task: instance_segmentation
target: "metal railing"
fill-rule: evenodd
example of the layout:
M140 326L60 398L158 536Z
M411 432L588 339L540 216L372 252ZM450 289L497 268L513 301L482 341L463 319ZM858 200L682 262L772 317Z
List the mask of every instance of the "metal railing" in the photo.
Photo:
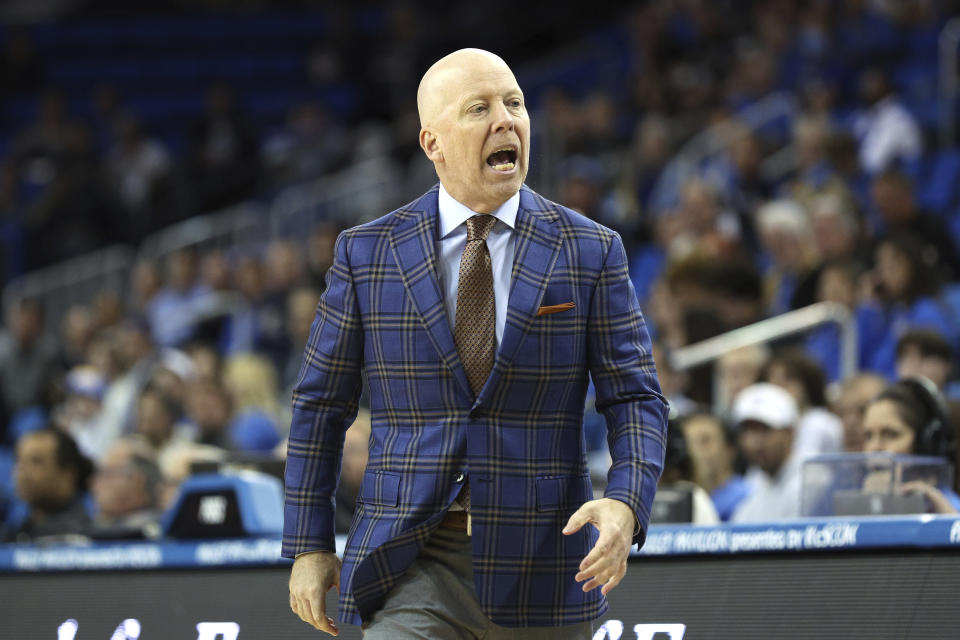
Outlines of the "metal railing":
M842 347L840 363L842 377L853 375L857 370L857 334L855 321L849 309L842 304L829 302L821 302L751 324L676 350L672 353L671 362L674 369L680 371L713 361L731 351L744 347L767 343L772 340L807 331L824 324L835 323L840 326Z
M777 92L767 96L739 112L735 117L713 125L696 135L681 148L667 164L653 190L651 201L660 205L672 201L671 194L678 194L680 189L685 182L699 175L701 169L707 159L724 151L734 142L767 125L783 117L793 118L797 110L796 102L792 96L784 92Z
M45 326L46 331L57 331L64 315L71 306L79 304L88 304L104 291L111 292L121 298L125 295L130 270L135 260L135 252L131 247L124 245L116 245L96 251L22 275L10 280L4 288L2 297L4 309L9 310L17 301L29 298L38 300L44 308Z
M855 318L849 309L841 303L821 302L751 324L673 351L669 359L673 370L682 371L718 360L724 355L739 348L765 344L773 340L808 331L822 325L834 323L839 325L841 334L840 377L844 380L858 371L858 342ZM719 376L714 375L715 385L719 380ZM715 402L721 397L715 392Z
M397 207L404 180L395 164L385 157L367 159L338 173L329 175L307 184L291 187L278 194L269 209L269 232L272 237L306 238L312 228L322 221L333 221L352 226L378 217Z
M193 217L151 234L141 244L138 257L151 260L161 260L171 253L184 248L211 249L225 249L264 240L267 226L266 209L263 205L253 202L247 202L214 213Z

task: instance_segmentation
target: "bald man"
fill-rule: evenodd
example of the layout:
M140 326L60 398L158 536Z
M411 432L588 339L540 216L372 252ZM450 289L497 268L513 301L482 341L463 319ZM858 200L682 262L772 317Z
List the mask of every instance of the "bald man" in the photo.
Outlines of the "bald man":
M521 89L507 64L493 53L467 48L440 59L423 76L417 96L421 124L420 145L435 167L440 183L415 201L379 219L341 233L309 339L294 396L287 465L283 556L295 558L290 581L290 608L314 627L335 635L339 632L323 603L330 588L338 586L340 621L363 626L365 638L590 638L593 621L607 610L606 594L624 578L631 544L642 545L662 464L667 409L656 378L647 331L629 277L624 249L618 234L524 187L529 158L530 122ZM371 407L369 455L342 563L335 554L333 502L346 427L354 420L361 390L361 370L368 378ZM593 499L582 432L585 393L591 376L597 391L596 405L606 416L612 462L603 499Z

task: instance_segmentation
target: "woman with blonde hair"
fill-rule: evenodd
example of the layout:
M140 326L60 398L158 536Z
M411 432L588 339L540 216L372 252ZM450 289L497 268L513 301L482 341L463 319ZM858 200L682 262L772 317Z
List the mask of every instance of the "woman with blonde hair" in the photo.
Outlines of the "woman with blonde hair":
M231 439L238 450L245 451L270 452L281 439L279 424L280 406L278 402L278 390L277 373L269 360L256 354L244 353L231 357L225 364L223 374L223 382L231 398L233 409L233 417L228 428Z

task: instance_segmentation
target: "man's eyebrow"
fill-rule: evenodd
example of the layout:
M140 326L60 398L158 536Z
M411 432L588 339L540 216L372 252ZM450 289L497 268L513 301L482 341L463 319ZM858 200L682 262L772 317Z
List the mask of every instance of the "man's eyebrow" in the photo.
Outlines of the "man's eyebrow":
M489 98L489 96L485 94L479 93L468 94L462 101L464 103L468 103L477 100L484 100Z
M462 99L462 103L465 104L477 100L486 100L492 97L493 94L479 92L475 92L467 95ZM522 90L516 89L504 93L502 97L509 98L518 97L523 98Z

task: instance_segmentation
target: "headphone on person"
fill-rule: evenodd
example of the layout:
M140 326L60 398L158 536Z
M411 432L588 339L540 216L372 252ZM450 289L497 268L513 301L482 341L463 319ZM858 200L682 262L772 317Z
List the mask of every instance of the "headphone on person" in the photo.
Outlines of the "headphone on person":
M943 457L953 462L956 453L954 431L949 420L945 400L933 382L924 377L917 376L900 380L897 384L907 391L924 410L926 418L923 425L917 430L915 438L914 451L922 455L933 455Z

